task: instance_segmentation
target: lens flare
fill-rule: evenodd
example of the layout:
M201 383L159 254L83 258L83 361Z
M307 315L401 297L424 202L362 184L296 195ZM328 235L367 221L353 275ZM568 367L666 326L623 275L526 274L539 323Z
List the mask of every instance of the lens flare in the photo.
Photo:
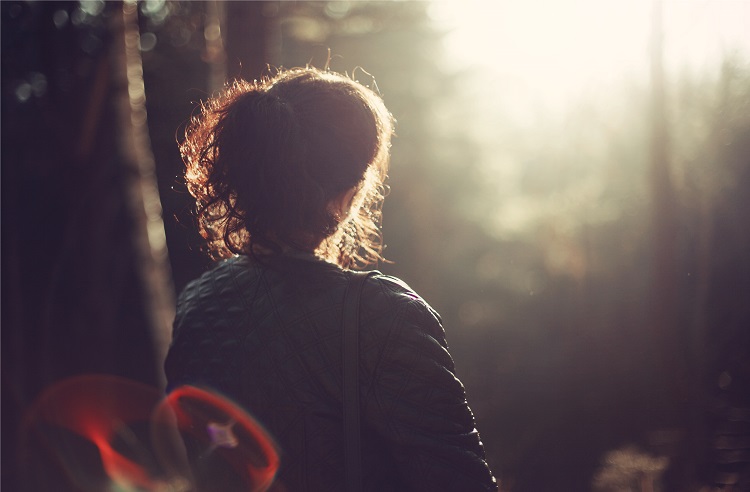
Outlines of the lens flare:
M37 439L31 445L37 444L62 465L72 483L86 490L101 490L102 482L108 480L125 490L137 488L154 490L157 485L144 466L135 461L133 457L143 453L132 429L140 424L148 424L153 409L162 397L157 390L145 385L113 376L86 375L65 380L44 391L29 411L25 421L26 427ZM66 433L61 433L55 427L67 430L83 438L97 449L104 474L95 468L84 443Z
M181 386L172 391L157 409L154 415L154 423L156 431L178 429L186 446L194 481L200 490L208 488L219 490L242 490L265 491L272 484L279 465L279 458L274 441L259 423L232 401L214 392L191 386ZM155 434L153 440L164 463L180 462L173 457L180 450L168 449L165 445L175 441Z
M62 381L44 391L30 408L24 419L22 453L29 490L138 491L169 491L179 492L213 490L263 492L271 486L279 466L279 456L274 442L260 424L230 399L210 390L187 386L179 387L165 398L161 392L147 385L110 375L84 375Z

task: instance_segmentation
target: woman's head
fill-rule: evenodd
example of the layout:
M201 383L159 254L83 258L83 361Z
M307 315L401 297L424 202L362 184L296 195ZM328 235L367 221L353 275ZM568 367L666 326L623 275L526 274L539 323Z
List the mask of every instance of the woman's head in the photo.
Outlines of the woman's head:
M254 82L236 81L201 106L200 113L191 120L180 148L186 167L185 177L189 191L195 197L200 228L214 256L225 257L235 254L252 254L259 249L277 251L287 247L314 252L343 266L370 262L379 258L380 246L379 223L391 136L393 131L392 118L377 93L344 76L311 68L280 70L275 76Z

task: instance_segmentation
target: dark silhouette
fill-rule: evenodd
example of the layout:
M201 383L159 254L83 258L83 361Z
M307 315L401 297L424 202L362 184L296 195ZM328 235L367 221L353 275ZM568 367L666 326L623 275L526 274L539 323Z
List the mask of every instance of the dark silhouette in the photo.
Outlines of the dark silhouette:
M280 446L282 456L277 485L293 490L344 490L345 461L342 404L342 309L352 267L380 259L379 212L392 132L392 119L378 94L345 76L309 68L283 71L258 83L236 82L205 104L189 126L181 146L188 188L196 199L199 224L213 254L225 260L185 288L178 302L173 341L165 366L170 389L184 384L209 386L234 398L268 427ZM365 281L360 307L359 380L364 488L368 490L494 490L498 487L488 468L462 384L457 380L438 314L402 281L376 272ZM200 475L199 487L234 487L224 476ZM202 466L200 451L189 449L196 469Z

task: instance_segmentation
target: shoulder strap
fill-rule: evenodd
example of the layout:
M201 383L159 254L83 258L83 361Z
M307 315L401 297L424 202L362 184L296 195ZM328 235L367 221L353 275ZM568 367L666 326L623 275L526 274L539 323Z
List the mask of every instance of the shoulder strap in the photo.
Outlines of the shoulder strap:
M343 415L345 450L345 491L350 492L358 492L362 490L362 477L359 404L359 310L361 294L365 281L373 272L352 272L344 297L342 332L343 400Z

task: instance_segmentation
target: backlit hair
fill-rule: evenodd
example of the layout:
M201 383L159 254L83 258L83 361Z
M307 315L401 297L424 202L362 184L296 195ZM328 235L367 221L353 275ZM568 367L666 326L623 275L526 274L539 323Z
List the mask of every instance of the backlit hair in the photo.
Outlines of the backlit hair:
M310 252L344 267L361 266L381 259L382 242L379 230L384 182L387 173L393 121L380 96L368 88L344 75L308 67L277 71L276 75L252 82L237 80L203 104L188 125L179 149L186 167L185 176L188 190L194 196L199 227L213 257L224 258L236 254L254 255L259 250L281 251L284 246ZM342 220L328 209L330 202L355 186L357 190L349 216Z

